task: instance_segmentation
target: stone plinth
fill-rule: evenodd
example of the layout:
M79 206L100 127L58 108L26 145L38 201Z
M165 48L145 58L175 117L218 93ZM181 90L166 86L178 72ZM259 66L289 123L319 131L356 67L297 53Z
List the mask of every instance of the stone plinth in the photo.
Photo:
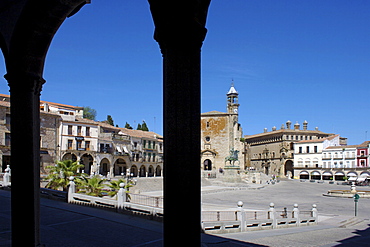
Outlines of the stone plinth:
M242 182L241 176L240 175L240 171L241 173L239 166L225 166L223 173L222 180L225 182L235 183Z

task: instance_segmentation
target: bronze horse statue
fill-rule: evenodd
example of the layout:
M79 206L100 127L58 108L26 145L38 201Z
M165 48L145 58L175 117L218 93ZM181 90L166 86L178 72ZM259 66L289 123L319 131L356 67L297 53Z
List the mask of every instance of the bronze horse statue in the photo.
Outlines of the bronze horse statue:
M230 154L230 155L226 157L225 158L225 166L227 161L228 162L230 163L230 166L235 166L235 162L237 161L239 165L238 155L239 151L238 150L234 150L234 148L233 148L229 150Z

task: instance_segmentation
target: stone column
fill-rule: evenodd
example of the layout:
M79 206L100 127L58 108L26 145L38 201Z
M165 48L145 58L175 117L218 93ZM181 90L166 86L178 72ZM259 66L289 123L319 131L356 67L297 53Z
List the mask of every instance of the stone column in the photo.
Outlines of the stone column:
M159 43L163 57L164 132L164 246L176 246L180 243L185 246L201 246L201 219L200 171L199 167L200 161L200 63L201 46L206 34L205 21L210 0L168 1L159 1L149 0L155 27L155 40ZM185 220L181 221L184 215L188 215Z
M186 240L193 240L192 244L188 243L183 246L197 246L200 242L200 228L201 224L200 213L201 208L200 187L200 171L199 167L200 159L200 86L200 48L181 50L185 47L172 47L170 48L162 49L164 60L164 139L165 146L164 151L164 205L165 209L164 220L164 226L165 242L174 241L178 243L178 239L183 239L183 233L191 237ZM189 216L186 220L179 225L179 220L184 212ZM176 244L170 244L167 246L176 246ZM178 234L179 236L172 236Z
M11 200L12 206L12 246L21 246L25 243L34 243L34 247L40 244L39 229L40 199L39 201L40 185L40 94L44 79L38 76L31 74L17 72L9 73L5 76L9 84L11 99L11 157L12 179L12 196Z

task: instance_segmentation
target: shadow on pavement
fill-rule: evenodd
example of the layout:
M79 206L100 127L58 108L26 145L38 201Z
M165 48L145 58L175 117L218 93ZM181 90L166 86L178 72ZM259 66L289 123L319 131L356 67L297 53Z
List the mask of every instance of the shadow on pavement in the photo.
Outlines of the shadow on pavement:
M353 233L358 235L349 238L338 241L340 244L334 246L339 246L343 247L348 246L348 247L357 246L369 246L370 244L370 225L369 223L369 227L363 230L355 230Z
M235 240L222 237L218 236L210 235L206 234L202 234L202 247L231 247L235 246L236 247L241 246L260 247L267 247L264 245L262 245L251 243Z
M163 246L163 227L162 223L141 218L117 213L96 208L87 207L46 199L41 199L41 219L40 229L41 243L45 246L61 247L74 246L79 247L83 246L96 247L106 246L115 247L127 246L132 247L158 247ZM0 247L11 246L10 215L10 192L0 191ZM207 234L202 234L202 247L211 247L246 246L261 247L264 245L259 245ZM191 237L184 233L184 237ZM182 240L179 240L180 245Z

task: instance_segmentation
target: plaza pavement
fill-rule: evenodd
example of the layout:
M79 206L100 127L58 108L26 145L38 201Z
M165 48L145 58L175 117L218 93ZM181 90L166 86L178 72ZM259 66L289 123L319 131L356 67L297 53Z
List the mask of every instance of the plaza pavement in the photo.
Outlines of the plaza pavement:
M352 225L354 210L354 204L353 199L345 198L333 198L321 196L329 189L348 189L349 186L322 184L291 180L272 185L253 185L236 189L227 184L208 185L202 187L202 210L235 210L237 201L244 201L244 210L267 210L270 202L274 202L277 210L287 207L289 209L298 202L300 210L309 210L314 202L317 206L319 213L319 222L318 226L294 227L290 228L215 235L202 234L202 246L215 246L219 247L234 246L339 246L370 246L370 199L360 199L358 206L358 216ZM46 246L143 246L154 247L163 245L162 232L162 223L95 208L81 206L41 198L41 242ZM10 246L10 192L0 190L0 246ZM162 191L146 191L141 194L161 195ZM184 232L184 237L188 237Z

